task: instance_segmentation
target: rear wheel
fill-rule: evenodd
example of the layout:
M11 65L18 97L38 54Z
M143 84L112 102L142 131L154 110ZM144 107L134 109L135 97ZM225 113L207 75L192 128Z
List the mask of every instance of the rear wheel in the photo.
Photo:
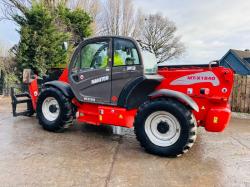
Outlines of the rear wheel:
M155 154L162 156L177 156L181 155L186 152L191 148L195 141L197 132L197 128L196 121L191 111L189 110L183 105L177 101L173 100L160 99L144 103L139 109L136 117L134 126L136 136L142 147L144 147L146 151L150 153Z
M72 124L73 116L73 107L71 103L68 98L65 97L59 90L55 88L50 87L44 89L39 96L37 104L37 117L39 121L43 128L49 131L56 132L60 132L67 128Z

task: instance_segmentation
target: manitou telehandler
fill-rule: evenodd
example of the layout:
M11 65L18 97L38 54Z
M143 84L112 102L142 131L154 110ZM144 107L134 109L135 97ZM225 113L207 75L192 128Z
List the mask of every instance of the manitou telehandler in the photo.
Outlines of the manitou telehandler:
M30 116L36 113L37 118L44 129L54 132L60 132L69 127L74 119L78 122L82 122L95 125L110 125L130 128L134 128L137 139L147 152L163 156L179 156L188 151L194 143L197 135L197 127L203 127L210 132L221 132L228 125L231 113L229 103L229 99L233 83L233 72L229 69L219 66L218 63L200 66L189 66L175 67L157 66L157 59L149 46L130 38L114 36L89 38L80 43L74 53L68 68L64 70L58 80L44 82L39 90L37 81L39 76L31 74L31 70L25 69L23 75L24 83L28 84L29 93L16 95L12 90L13 116L23 115ZM27 103L27 111L18 114L15 107L20 103ZM24 100L22 96L28 97Z

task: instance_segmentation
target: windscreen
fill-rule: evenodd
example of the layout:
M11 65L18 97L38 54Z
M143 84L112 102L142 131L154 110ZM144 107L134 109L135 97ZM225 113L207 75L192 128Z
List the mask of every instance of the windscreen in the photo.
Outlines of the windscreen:
M141 49L141 53L143 61L144 69L144 73L147 74L156 74L158 69L157 59L153 51L151 46L140 41L136 41L138 42Z

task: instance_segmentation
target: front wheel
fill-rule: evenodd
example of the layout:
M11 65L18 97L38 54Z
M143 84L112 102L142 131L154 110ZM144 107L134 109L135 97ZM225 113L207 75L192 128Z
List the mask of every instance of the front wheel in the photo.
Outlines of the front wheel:
M37 117L40 123L44 129L49 131L56 132L60 132L67 128L71 123L72 125L73 113L73 107L68 98L65 97L59 90L55 88L50 87L44 89L39 96L37 104Z
M138 111L135 120L135 124L134 124L136 136L142 147L144 147L147 152L158 155L163 156L177 156L181 155L186 152L191 148L195 141L197 132L197 128L196 121L191 111L189 110L183 105L177 101L170 99L160 99L158 100L148 101L141 106Z

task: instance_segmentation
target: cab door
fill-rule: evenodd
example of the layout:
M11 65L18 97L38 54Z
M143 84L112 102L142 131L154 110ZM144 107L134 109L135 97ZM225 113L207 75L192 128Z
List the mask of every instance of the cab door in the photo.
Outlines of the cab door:
M71 85L73 91L76 97L79 101L93 103L103 103L108 104L110 103L111 89L111 40L106 38L99 38L97 39L90 39L85 41L79 46L74 55L71 63L69 69L69 81Z
M117 102L121 93L124 88L137 79L143 77L143 66L139 50L135 42L136 41L131 40L131 39L115 37L113 39L112 68L112 92L111 103L117 105Z

